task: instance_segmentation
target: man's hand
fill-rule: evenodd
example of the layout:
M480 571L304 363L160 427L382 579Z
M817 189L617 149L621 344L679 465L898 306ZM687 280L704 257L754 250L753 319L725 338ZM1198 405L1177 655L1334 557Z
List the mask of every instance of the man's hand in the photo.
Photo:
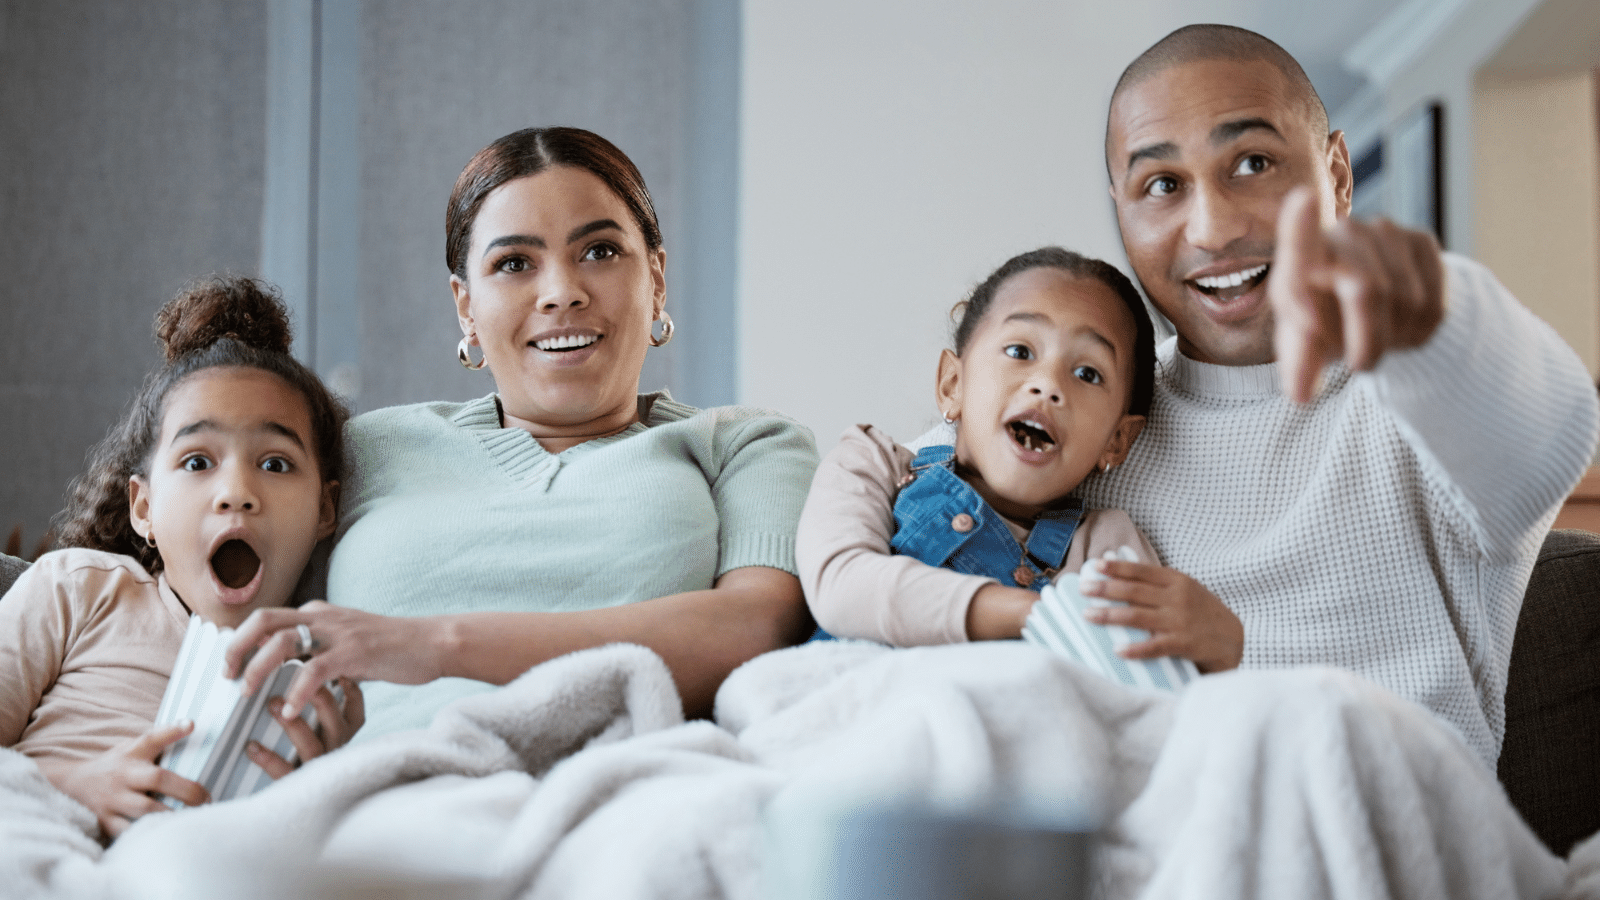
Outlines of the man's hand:
M1352 371L1370 370L1389 351L1420 346L1431 336L1445 315L1444 276L1440 250L1432 234L1402 228L1384 220L1367 223L1346 218L1326 230L1321 224L1315 198L1308 188L1296 188L1286 196L1278 220L1275 254L1267 284L1275 322L1274 347L1284 393L1297 402L1307 402L1315 395L1323 365L1341 356Z
M1100 625L1118 625L1145 630L1151 639L1123 648L1119 654L1128 659L1149 659L1172 656L1190 659L1205 674L1236 668L1242 658L1244 639L1242 623L1214 594L1189 576L1168 567L1118 560L1098 560L1091 563L1105 578L1079 580L1083 595L1121 601L1128 605L1091 608L1084 613L1087 620Z
M42 766L41 770L56 787L88 807L95 815L106 838L115 838L128 828L134 820L146 814L168 809L152 794L163 794L193 807L210 801L209 794L202 786L160 767L155 761L166 748L192 731L194 723L186 722L149 731L138 737L124 742L94 758L73 766Z

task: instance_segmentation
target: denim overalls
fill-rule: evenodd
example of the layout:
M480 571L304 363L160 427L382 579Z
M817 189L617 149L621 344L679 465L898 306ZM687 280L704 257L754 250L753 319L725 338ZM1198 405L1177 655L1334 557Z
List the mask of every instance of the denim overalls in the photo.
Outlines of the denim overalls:
M890 544L894 554L910 556L930 565L964 573L995 577L1002 585L1042 591L1064 563L1075 532L1084 514L1082 502L1074 497L1061 502L1061 508L1043 512L1037 518L1029 535L1025 553L1000 515L954 472L954 448L950 445L934 445L923 448L912 461L910 479L899 491L893 510L897 530ZM834 637L819 627L810 640L830 640Z
M1063 502L1061 508L1040 513L1031 530L1025 548L1021 547L1000 515L969 485L954 472L954 448L948 444L924 447L911 463L912 479L899 492L893 510L897 530L890 543L893 553L910 556L928 564L960 572L994 577L1003 585L1040 591L1063 566L1075 531L1084 514L1082 502L1074 497Z

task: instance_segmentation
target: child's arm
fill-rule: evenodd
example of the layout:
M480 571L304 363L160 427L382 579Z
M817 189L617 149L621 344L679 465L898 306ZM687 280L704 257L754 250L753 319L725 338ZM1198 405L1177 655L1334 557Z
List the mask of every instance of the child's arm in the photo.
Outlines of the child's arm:
M190 733L194 723L187 722L148 731L86 761L70 762L57 759L40 759L39 769L55 787L77 800L92 811L107 838L116 838L136 819L148 813L168 809L153 794L169 796L193 806L209 802L209 794L201 785L160 767L155 761L168 746Z
M977 611L977 626L970 639L987 635L989 604L973 601L986 586L1028 594L1028 604L1038 597L1031 592L1004 588L991 579L930 566L910 557L891 555L890 544L894 531L893 506L900 480L909 473L911 453L871 426L847 429L838 446L820 462L798 525L795 556L806 599L819 625L834 636L867 638L901 646L963 642L969 640L969 612ZM1020 618L1010 636L1020 634Z

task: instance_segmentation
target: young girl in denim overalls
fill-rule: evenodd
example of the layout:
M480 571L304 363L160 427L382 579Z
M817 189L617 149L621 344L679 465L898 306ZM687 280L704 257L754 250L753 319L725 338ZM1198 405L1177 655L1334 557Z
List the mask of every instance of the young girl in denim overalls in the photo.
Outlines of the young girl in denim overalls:
M948 428L934 432L940 439L914 454L871 426L852 427L820 465L800 521L796 556L808 602L821 628L833 636L863 638L904 646L1019 637L1041 589L1061 571L1076 571L1087 561L1099 580L1084 582L1083 592L1122 603L1090 611L1091 621L1144 628L1151 638L1120 651L1128 659L1190 654L1199 642L1184 631L1180 602L1193 580L1161 565L1149 543L1121 510L1086 510L1072 494L1085 478L1123 463L1144 425L1152 398L1155 362L1152 323L1134 286L1113 265L1050 246L1010 258L958 306L954 349L941 352L936 398Z

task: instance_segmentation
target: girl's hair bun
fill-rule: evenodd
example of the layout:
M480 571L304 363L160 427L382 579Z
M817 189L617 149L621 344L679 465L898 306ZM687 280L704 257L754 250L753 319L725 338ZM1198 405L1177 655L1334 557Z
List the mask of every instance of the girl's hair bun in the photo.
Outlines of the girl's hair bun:
M229 275L210 277L193 282L160 309L156 319L156 336L163 346L164 358L169 363L207 348L227 337L254 349L286 354L290 351L292 335L287 311L275 287L256 278Z

